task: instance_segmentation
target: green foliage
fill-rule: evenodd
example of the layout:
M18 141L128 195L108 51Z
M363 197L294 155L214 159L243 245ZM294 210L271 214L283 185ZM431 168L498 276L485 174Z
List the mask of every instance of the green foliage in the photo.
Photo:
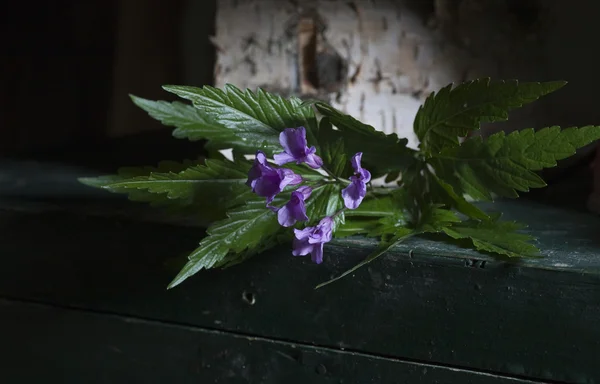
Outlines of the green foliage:
M501 131L484 140L480 136L466 140L461 146L444 149L440 154L435 156L432 165L441 173L440 177L445 178L470 196L491 200L493 194L514 198L518 197L517 191L525 192L532 188L545 187L545 182L533 171L555 166L557 160L563 159L574 154L577 148L584 146L600 138L600 127L589 126L580 128L570 128L561 131L559 127L544 128L536 132L532 129L515 131L508 135Z
M455 209L459 212L473 219L484 220L489 220L489 216L476 206L470 203L461 195L457 194L452 186L435 175L430 173L429 173L431 184L431 192L436 196L435 200Z
M264 237L270 237L281 229L275 215L265 207L264 198L256 198L227 213L227 218L211 225L207 230L208 236L201 241L199 247L188 256L189 261L169 285L169 288L173 288L202 269L208 269L225 260L229 253L237 254L262 246Z
M308 142L315 146L318 127L314 112L310 107L301 107L301 101L296 98L286 99L259 89L255 93L249 90L243 91L228 83L223 90L208 86L200 88L185 86L178 86L172 85L162 87L166 90L192 102L194 107L201 111L203 117L230 131L243 140L246 146L253 148L252 153L261 148L267 154L281 151L278 140L279 134L283 129L304 126L307 130Z
M396 134L387 135L382 132L351 117L322 102L313 102L316 109L328 119L338 130L338 135L343 138L348 159L357 152L363 152L362 161L375 177L394 171L404 169L414 161L415 151L407 147L407 139L399 139Z
M479 79L466 82L455 87L451 84L430 95L417 113L414 124L414 130L421 143L421 150L426 153L436 154L445 148L459 146L458 138L466 136L468 132L479 129L480 123L500 121L507 120L509 111L529 103L564 86L567 82L525 83L520 83L516 81L490 81L490 79Z
M175 205L186 205L190 200L172 200L163 194L157 194L144 188L136 188L126 183L151 178L153 174L167 174L183 172L190 167L195 167L199 165L200 161L185 161L180 163L172 161L163 161L156 167L121 167L116 175L108 175L91 178L79 178L80 182L91 187L102 188L115 193L124 193L129 195L129 199L133 201L147 202L154 206Z
M173 288L191 276L203 269L208 269L218 266L222 267L234 265L277 244L278 242L277 236L282 230L277 221L276 215L265 207L265 198L253 197L244 204L233 210L227 212L227 218L217 222L210 226L207 231L208 236L203 239L197 249L190 254L188 262L181 271L170 284L168 288ZM308 217L318 217L314 215L331 215L339 204L338 193L332 193L331 187L338 187L334 185L316 188L306 204ZM273 206L281 206L289 199L290 194L286 193L278 196L273 202Z
M232 267L282 242L289 243L293 238L292 228L282 228L277 221L277 215L265 207L265 199L254 194L246 184L251 163L243 157L261 149L269 156L282 151L278 136L283 129L304 126L307 130L308 144L315 146L325 165L321 171L291 163L284 166L300 175L314 190L306 203L308 223L296 223L295 228L315 225L325 216L334 216L334 235L338 238L355 235L380 238L379 245L367 258L339 276L318 286L323 286L351 274L382 255L395 245L413 236L436 233L452 241L467 242L477 250L510 257L534 257L540 255L532 237L522 232L524 227L515 222L499 220L499 216L488 214L466 199L491 200L495 197L518 197L518 193L546 185L536 172L574 154L577 149L600 139L600 127L527 129L507 134L501 132L484 139L476 137L458 141L483 123L507 120L510 111L563 87L564 82L526 83L481 79L454 86L450 85L429 96L416 115L414 129L421 143L418 152L407 147L407 140L385 134L321 101L302 102L294 97L286 99L259 89L255 92L226 85L223 90L211 87L164 86L165 90L191 102L187 104L180 102L152 101L131 95L133 102L153 118L174 129L173 137L194 140L204 139L212 158L205 161L163 162L155 168L121 168L116 175L79 179L82 183L116 193L126 194L132 200L194 213L212 222L205 237L169 286L174 287L202 269ZM349 161L356 152L363 152L362 164L376 178L382 175L388 183L395 182L399 188L369 188L367 196L356 210L345 210L341 192L349 183L348 178L353 172ZM272 203L280 208L290 199L292 187L279 194ZM228 161L214 151L233 147L235 161ZM321 115L317 119L314 109Z
M321 149L320 154L324 162L324 167L337 176L342 177L346 176L350 172L349 157L345 150L345 143L344 139L338 132L334 131L331 124L327 118L323 118L320 122L318 141Z
M145 111L153 118L159 121L166 126L177 127L172 133L175 138L184 138L194 141L205 139L210 141L208 147L220 149L231 148L247 153L254 153L257 149L251 146L244 140L240 137L236 136L235 131L219 123L191 105L180 102L153 101L130 95L133 102L139 107Z
M120 168L118 175L81 179L84 183L105 189L111 192L127 194L130 200L135 201L147 202L155 206L189 207L198 212L207 220L214 220L224 217L225 211L240 199L244 200L252 196L248 188L245 184L250 163L246 161L233 162L229 161L207 159L204 165L189 162L185 163L163 162L156 168L147 167L143 168Z
M515 232L525 227L515 222L501 221L488 221L482 222L470 220L453 226L443 228L444 233L455 239L470 239L477 250L484 251L504 255L511 257L534 257L539 256L539 251L535 246L529 243L535 239L528 235Z

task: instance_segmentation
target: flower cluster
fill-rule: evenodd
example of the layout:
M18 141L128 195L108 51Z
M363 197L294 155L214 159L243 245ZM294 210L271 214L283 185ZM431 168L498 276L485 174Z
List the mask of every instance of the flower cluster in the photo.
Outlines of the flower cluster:
M265 153L258 150L254 162L248 174L247 185L258 195L266 198L266 207L276 213L279 224L285 227L293 227L297 222L309 220L305 203L312 193L312 188L305 185L299 186L304 180L290 169L276 167L268 163ZM323 161L317 154L314 146L308 147L306 137L306 131L304 127L288 128L282 131L279 137L279 141L284 151L273 156L274 162L278 167L288 163L305 164L314 169L320 169L323 165ZM294 229L293 256L304 256L311 254L312 261L319 264L323 261L323 246L332 239L334 217L342 211L330 216L326 216L315 226L302 229ZM366 185L371 179L371 173L361 166L362 152L353 155L351 162L355 172L350 178L350 184L341 191L346 209L355 209L360 205L366 194ZM272 206L273 199L288 186L298 186L292 193L289 201L281 207Z

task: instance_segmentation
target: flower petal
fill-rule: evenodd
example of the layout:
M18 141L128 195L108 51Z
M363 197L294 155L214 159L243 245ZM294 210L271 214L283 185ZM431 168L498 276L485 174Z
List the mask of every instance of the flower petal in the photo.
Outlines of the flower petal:
M303 195L303 199L306 200L309 198L312 192L312 188L308 186L302 186L297 189L296 192L299 192Z
M354 169L356 173L360 173L361 168L362 169L361 165L361 161L363 153L362 152L358 152L353 156L351 160L351 164Z
M308 217L306 214L306 209L304 200L303 195L299 192L296 191L292 193L292 198L288 204L285 204L294 220L294 224L297 221L307 221Z
M288 205L289 204L287 204L280 209L279 208L277 215L279 224L284 227L289 227L294 225L296 221L296 220L293 215L293 213L290 209Z
M322 242L327 242L331 241L332 237L333 224L333 220L330 216L326 216L319 222L318 227L320 227L322 231Z
M345 207L349 209L355 209L359 206L366 194L366 186L364 182L358 178L354 176L350 178L353 179L351 184L344 188L341 193L343 198Z
M371 179L371 173L367 170L363 168L361 168L361 169L358 173L358 174L360 178L364 183L368 183Z
M311 243L310 245L307 240L302 239L298 239L296 238L293 242L293 246L292 255L295 256L304 256L312 252L314 247Z
M280 166L285 164L288 163L296 161L296 159L291 155L286 152L281 152L283 153L276 154L273 156L274 160L275 163Z
M259 164L264 165L268 165L267 158L264 152L259 150L257 150L256 155L256 160Z
M301 126L297 128L287 128L280 133L279 140L286 153L292 156L297 160L298 160L306 156L307 145L305 128Z
M279 174L280 179L281 177L280 187L280 191L284 189L286 186L291 185L296 185L302 182L302 177L299 175L295 174L292 170L287 169L283 168L285 169L278 169L277 171Z
M308 227L301 230L297 229L294 229L294 234L296 239L301 240L307 240L311 234L315 227Z
M258 150L256 153L255 161L254 162L248 173L248 179L245 184L253 188L256 181L262 174L262 166L267 166L266 157L262 151Z
M313 153L307 155L304 160L306 164L310 167L314 169L316 169L320 168L323 164L323 160L317 155Z
M323 260L323 249L324 245L323 243L319 243L319 244L314 245L312 249L311 256L312 261L316 263L317 264L321 264Z

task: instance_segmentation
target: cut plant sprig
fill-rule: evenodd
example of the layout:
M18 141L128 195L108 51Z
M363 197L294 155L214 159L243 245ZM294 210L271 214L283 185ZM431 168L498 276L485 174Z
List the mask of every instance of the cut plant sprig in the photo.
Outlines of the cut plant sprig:
M116 193L127 193L130 199L168 208L173 212L200 215L212 223L197 249L190 254L188 262L168 287L174 287L201 270L235 265L261 253L285 240L293 239L291 255L308 256L316 263L327 263L326 245L332 238L357 235L378 238L380 243L365 260L319 287L358 272L359 268L374 261L402 241L428 233L436 233L450 239L469 240L474 249L510 257L531 257L540 255L532 237L521 232L523 225L486 213L473 201L492 200L496 197L515 198L522 192L546 186L536 171L556 166L557 162L574 154L576 150L600 139L600 127L526 129L508 134L501 132L486 138L465 136L480 128L480 124L508 120L509 112L563 87L565 82L526 83L480 79L456 85L451 84L430 95L419 109L414 120L414 131L420 143L418 151L407 147L407 140L383 133L321 101L305 103L294 97L286 99L260 89L254 92L227 85L222 89L208 87L164 86L168 90L191 103L153 101L131 96L134 103L163 124L174 127L173 136L196 141L202 139L208 154L223 149L233 148L234 162L221 158L207 159L203 162L165 162L154 168L123 168L117 175L80 179L84 183ZM371 179L381 177L398 184L398 188L372 187Z

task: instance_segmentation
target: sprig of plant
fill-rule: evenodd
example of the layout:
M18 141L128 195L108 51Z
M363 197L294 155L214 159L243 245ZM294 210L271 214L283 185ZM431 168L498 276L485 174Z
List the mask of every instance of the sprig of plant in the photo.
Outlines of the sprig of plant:
M415 116L414 129L420 143L419 151L408 148L406 139L384 134L323 102L303 102L296 98L285 99L264 91L242 91L229 84L222 89L167 86L163 88L192 103L152 101L132 96L133 102L165 125L174 126L173 137L194 140L204 139L206 149L213 155L217 149L233 148L234 161L215 157L199 162L163 162L157 168L121 169L117 175L80 179L86 184L117 193L127 193L131 199L201 215L212 223L198 248L190 254L189 261L168 287L174 287L202 269L227 267L241 262L279 243L292 241L292 255L309 255L316 263L326 262L322 246L333 238L358 235L380 238L380 244L371 255L349 271L319 286L324 286L373 261L394 246L410 237L431 233L445 235L449 239L468 239L476 250L512 257L540 256L531 236L519 232L524 225L501 220L501 215L489 215L468 200L492 200L497 197L517 198L518 193L546 186L536 171L555 166L557 161L575 154L576 150L600 138L600 127L527 129L506 135L502 131L485 139L479 137L465 138L468 133L479 129L481 123L507 120L509 112L564 86L566 82L528 83L480 79L455 86L451 84L428 97ZM370 188L370 179L384 176L388 182L396 181L396 188Z

